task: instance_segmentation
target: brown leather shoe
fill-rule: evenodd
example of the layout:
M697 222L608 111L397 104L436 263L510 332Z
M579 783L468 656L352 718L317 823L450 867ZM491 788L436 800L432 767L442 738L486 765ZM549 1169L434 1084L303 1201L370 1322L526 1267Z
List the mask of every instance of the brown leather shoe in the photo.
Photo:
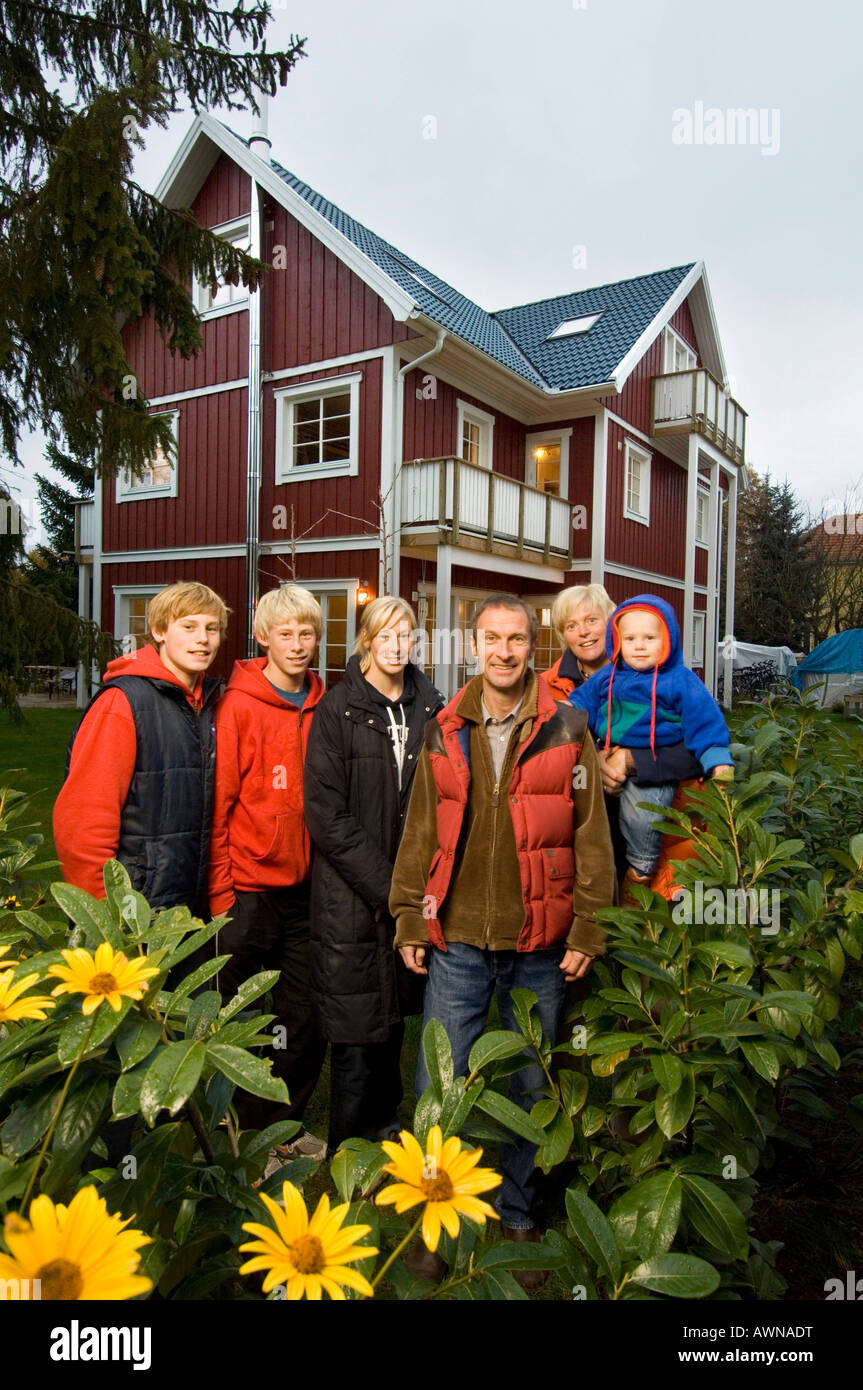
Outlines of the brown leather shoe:
M415 1276L427 1279L437 1284L441 1283L448 1272L448 1266L439 1254L428 1249L421 1237L417 1237L404 1256L404 1263L409 1272Z
M547 1282L549 1271L540 1269L514 1269L509 1271L518 1284L527 1292L539 1289ZM503 1240L519 1242L541 1243L543 1237L537 1227L527 1229L521 1228L512 1228L502 1224L501 1233Z

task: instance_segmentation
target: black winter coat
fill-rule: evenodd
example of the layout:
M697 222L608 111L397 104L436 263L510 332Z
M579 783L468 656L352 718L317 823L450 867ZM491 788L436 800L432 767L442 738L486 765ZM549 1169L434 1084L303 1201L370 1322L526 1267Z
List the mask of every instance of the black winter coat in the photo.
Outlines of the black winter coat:
M318 705L310 732L304 772L304 812L312 843L310 922L311 989L321 1031L331 1042L352 1043L386 1042L390 1026L422 1006L409 996L416 977L407 973L394 949L394 923L387 910L393 868L426 723L444 705L441 695L416 666L409 666L405 679L413 679L416 694L406 713L409 722L401 790L385 710L373 697L355 655L349 660L343 682L326 694Z

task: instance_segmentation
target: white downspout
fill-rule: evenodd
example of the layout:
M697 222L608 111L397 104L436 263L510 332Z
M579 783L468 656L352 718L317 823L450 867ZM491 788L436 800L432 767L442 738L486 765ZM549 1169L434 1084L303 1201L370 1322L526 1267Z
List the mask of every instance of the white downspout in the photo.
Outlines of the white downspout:
M399 369L396 378L396 395L394 415L393 476L397 480L393 489L393 505L391 514L392 556L391 566L392 582L392 592L398 593L400 589L401 480L397 475L403 463L404 387L406 374L439 354L448 335L447 330L440 328L433 347L421 356L403 364Z
M246 555L246 656L253 657L257 651L253 619L258 596L258 576L260 545L260 526L259 505L262 464L261 394L262 388L261 365L261 286L249 294L248 323L248 414ZM250 232L249 254L260 260L262 245L262 226L261 191L253 176L251 183ZM267 97L259 97L260 113L255 120L249 144L251 151L269 162L270 142L267 132Z

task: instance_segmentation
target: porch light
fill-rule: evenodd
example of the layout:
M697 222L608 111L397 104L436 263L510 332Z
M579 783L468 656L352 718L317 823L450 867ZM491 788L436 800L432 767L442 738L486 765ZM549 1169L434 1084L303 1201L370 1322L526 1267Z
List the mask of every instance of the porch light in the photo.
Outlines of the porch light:
M361 580L358 586L356 596L357 607L365 606L369 602L371 595L368 581Z

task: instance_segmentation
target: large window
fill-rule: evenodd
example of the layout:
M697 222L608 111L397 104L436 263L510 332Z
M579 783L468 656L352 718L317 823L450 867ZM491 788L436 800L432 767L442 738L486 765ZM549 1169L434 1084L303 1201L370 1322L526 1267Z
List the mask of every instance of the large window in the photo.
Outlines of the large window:
M457 438L458 456L465 461L491 470L493 455L493 442L494 416L460 399L457 401L458 411Z
M525 481L527 485L563 498L569 496L569 451L572 428L544 433L531 433L526 436Z
M322 476L356 475L358 471L359 409L360 372L349 375L276 391L276 482L282 482Z
M695 538L696 543L705 547L709 545L709 527L710 495L708 489L699 485L696 497Z
M214 315L245 307L248 300L248 288L241 283L234 285L221 280L214 285L202 283L196 276L193 287L194 302L201 316ZM245 252L250 250L250 224L247 218L212 228L213 233Z
M651 455L645 450L638 447L628 439L625 445L624 474L624 517L649 525L650 503L650 471Z
M325 585L313 582L298 581L312 593L322 608L323 618L323 635L316 652L315 668L328 689L343 679L347 660L352 650L355 634L354 610L355 586L346 584Z
M173 438L173 450L167 455L159 446L147 465L137 475L126 469L117 477L116 502L122 502L160 496L177 497L177 449L179 410L159 413L170 420Z

